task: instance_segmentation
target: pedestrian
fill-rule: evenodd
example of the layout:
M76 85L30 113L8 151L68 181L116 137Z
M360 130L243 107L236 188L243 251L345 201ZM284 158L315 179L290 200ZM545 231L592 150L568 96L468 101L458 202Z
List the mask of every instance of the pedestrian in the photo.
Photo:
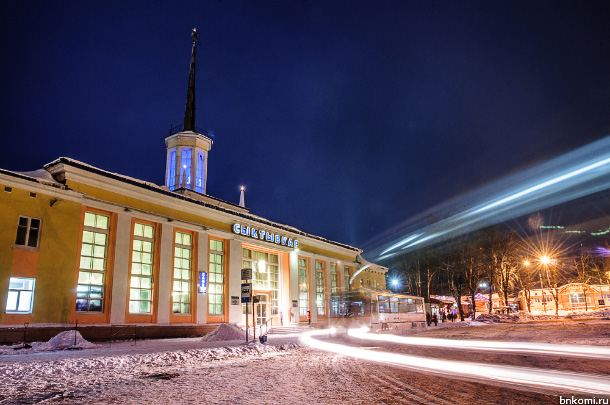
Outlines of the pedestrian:
M438 324L438 318L436 314L434 314L432 318L432 322L433 321L435 326L439 325Z
M430 326L431 322L431 317L429 313L427 311L426 313L426 321L428 326Z
M283 313L284 312L280 311L280 321L282 327L283 325Z
M307 314L308 325L311 325L311 311L309 310L308 309Z

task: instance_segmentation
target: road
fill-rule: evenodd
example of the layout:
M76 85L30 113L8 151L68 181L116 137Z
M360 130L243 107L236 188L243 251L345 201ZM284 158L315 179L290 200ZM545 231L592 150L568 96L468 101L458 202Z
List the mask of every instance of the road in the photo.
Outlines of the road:
M525 390L532 389L552 392L556 391L603 396L610 396L610 375L595 375L578 371L573 371L534 367L528 361L524 361L523 354L533 353L537 356L548 356L564 360L568 357L590 357L595 353L599 353L600 358L594 361L603 361L610 357L610 350L606 348L582 347L566 345L540 344L512 342L500 342L462 341L445 339L434 342L434 339L401 337L390 335L369 334L361 330L351 330L348 338L340 336L336 339L327 339L329 331L313 331L305 333L302 338L303 342L311 347L385 365L458 378L478 381L513 385ZM436 351L435 356L426 356L400 353L406 347L411 349L415 346L432 346ZM502 353L502 355L495 354L486 358L486 362L475 362L464 349L470 352L491 351ZM464 358L460 360L453 359L435 358L448 350L461 353ZM506 360L517 355L521 360L519 366L506 364ZM362 342L373 343L378 347L358 347ZM524 352L518 351L520 346ZM476 345L483 345L482 349Z
M136 404L145 403L158 404L189 403L216 404L351 404L391 403L418 404L558 404L561 397L593 398L595 394L578 393L570 388L528 387L515 383L481 379L477 376L450 374L449 370L415 370L302 346L283 350L287 343L298 343L298 337L270 336L269 343L263 351L259 345L244 346L242 342L204 343L199 339L176 339L164 341L139 341L135 347L126 342L83 351L44 353L34 355L0 356L0 404L52 403L57 402L73 404ZM391 357L416 355L431 360L464 362L544 369L552 368L570 373L596 373L606 380L610 375L610 367L607 360L572 358L538 354L500 353L407 345L391 342L373 342L343 335L327 341L371 353L374 361L383 352L389 352Z

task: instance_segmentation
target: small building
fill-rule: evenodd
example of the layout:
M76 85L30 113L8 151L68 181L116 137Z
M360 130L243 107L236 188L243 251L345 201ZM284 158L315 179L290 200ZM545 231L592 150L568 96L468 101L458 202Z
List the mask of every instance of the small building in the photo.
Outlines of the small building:
M530 290L530 305L532 311L537 311L548 312L555 311L556 306L554 297L557 296L559 304L559 309L569 311L598 309L610 307L610 285L591 285L580 283L570 283L554 289L534 289ZM518 294L517 300L519 304L519 310L528 311L527 307L525 291L521 290Z

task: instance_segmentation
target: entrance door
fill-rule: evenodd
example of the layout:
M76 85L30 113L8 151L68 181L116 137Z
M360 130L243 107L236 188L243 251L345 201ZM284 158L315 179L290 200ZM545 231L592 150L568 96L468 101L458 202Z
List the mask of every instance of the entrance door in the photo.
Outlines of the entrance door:
M269 294L258 294L256 295L259 299L257 304L255 304L256 318L256 322L257 326L263 325L269 318Z

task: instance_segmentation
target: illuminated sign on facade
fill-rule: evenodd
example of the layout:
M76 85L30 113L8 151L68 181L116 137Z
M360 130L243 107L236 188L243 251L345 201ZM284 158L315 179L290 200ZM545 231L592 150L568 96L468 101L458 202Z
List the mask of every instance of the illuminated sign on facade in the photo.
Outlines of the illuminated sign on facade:
M200 272L199 275L200 275L199 282L199 292L204 294L207 293L207 272Z
M242 225L236 223L233 226L233 231L234 233L246 236L263 241L265 241L289 247L298 248L299 243L295 238L295 240L282 236L261 230Z

